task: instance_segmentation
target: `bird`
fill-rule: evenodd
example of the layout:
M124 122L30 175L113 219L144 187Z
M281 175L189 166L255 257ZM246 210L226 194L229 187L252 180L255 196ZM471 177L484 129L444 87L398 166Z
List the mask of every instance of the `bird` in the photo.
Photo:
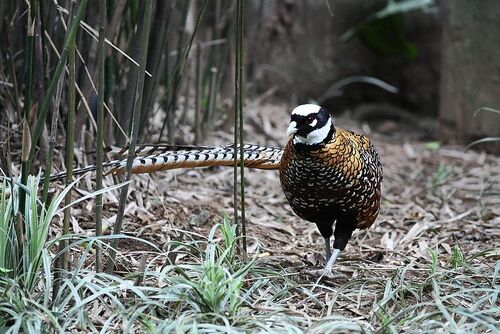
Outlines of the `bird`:
M293 109L287 130L288 140L287 145L283 148L247 144L243 146L243 162L245 167L272 170L279 170L279 179L286 198L292 210L301 218L315 224L324 239L325 259L324 273L330 273L339 255L346 247L355 229L368 229L375 221L380 209L383 170L378 152L368 137L335 126L333 116L323 107L313 104L302 104ZM135 150L131 173L139 174L171 169L216 166L233 166L235 155L235 145L213 146L174 146L173 145L140 145ZM125 171L126 159L122 157L128 153L128 148L118 149L110 149L120 158L103 164L108 174L120 174ZM74 170L75 175L95 170L95 165ZM61 172L51 176L52 180L63 178L67 173ZM237 147L236 151L238 159L241 148ZM331 242L332 234L334 238L332 253Z
M324 273L330 273L339 255L345 248L355 229L367 229L374 223L380 210L381 190L383 171L378 151L367 137L335 126L333 118L326 109L314 104L305 104L297 107L292 111L287 133L289 139L281 157L279 170L282 189L291 208L302 219L315 223L324 240L325 262ZM332 235L334 239L332 253L330 242Z

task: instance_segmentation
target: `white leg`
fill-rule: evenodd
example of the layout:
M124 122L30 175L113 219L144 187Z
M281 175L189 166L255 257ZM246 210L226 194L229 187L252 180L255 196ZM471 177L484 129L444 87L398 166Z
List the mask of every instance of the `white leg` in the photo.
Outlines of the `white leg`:
M334 247L332 256L330 257L324 269L325 273L331 273L334 263L335 265L336 260L340 254L341 253L340 249L335 249Z

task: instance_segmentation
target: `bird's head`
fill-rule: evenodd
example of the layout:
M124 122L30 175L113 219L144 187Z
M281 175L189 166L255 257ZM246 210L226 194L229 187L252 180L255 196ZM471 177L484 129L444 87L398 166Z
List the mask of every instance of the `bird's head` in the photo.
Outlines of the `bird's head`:
M305 104L297 107L292 111L290 124L287 130L287 134L289 138L292 138L294 144L298 144L314 146L323 144L331 140L335 131L332 118L328 112L323 108L317 105L311 104Z

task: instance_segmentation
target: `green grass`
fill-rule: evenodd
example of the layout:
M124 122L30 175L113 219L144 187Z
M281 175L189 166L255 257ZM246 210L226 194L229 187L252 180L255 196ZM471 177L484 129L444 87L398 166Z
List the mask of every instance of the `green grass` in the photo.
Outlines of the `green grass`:
M438 168L433 177L431 181L431 190L432 194L436 195L436 193L439 187L444 184L449 177L452 173L452 168L448 166L447 167L444 163L440 163Z
M257 249L248 260L241 257L236 229L224 215L220 224L216 223L206 237L187 231L183 232L191 237L189 242L170 241L160 249L148 241L121 235L98 237L66 236L71 242L64 251L71 251L75 257L72 270L53 275L54 260L62 254L53 252L61 238L48 239L48 225L53 222L68 188L55 196L47 210L41 210L37 197L38 178L29 177L27 211L31 213L24 222L25 237L20 248L12 225L18 209L16 204L19 185L3 179L0 191L0 259L2 275L0 279L0 331L8 333L73 332L108 332L125 330L129 332L226 333L256 332L269 333L343 333L347 331L370 333L429 332L498 332L500 280L500 263L498 250L478 253L466 253L458 246L452 247L450 255L445 256L432 249L428 250L428 258L410 258L401 266L382 267L363 261L343 261L341 265L350 267L357 273L354 278L344 276L315 285L315 279L295 273L297 268L282 269L277 261L263 255ZM106 255L110 249L103 240L107 238L129 238L136 242L147 243L149 251L143 266L128 268L128 273L121 276L94 272L93 266L95 248L98 243ZM55 276L60 278L58 294L52 296Z

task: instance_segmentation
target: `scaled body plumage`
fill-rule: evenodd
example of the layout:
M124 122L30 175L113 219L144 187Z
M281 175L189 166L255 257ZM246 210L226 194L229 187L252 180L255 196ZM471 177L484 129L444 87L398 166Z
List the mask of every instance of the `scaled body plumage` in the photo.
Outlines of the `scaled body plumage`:
M372 225L378 213L380 205L380 183L382 174L381 165L376 150L367 138L352 132L337 128L333 139L322 147L310 149L298 147L290 140L284 152L280 169L280 179L285 194L294 212L302 218L316 223L325 221L330 222L333 216L353 212L357 228L364 229Z

